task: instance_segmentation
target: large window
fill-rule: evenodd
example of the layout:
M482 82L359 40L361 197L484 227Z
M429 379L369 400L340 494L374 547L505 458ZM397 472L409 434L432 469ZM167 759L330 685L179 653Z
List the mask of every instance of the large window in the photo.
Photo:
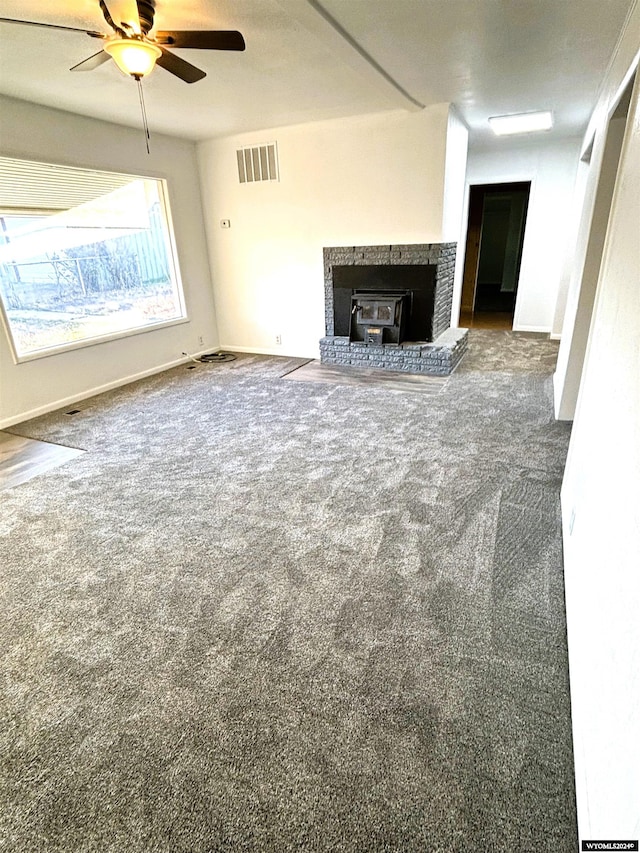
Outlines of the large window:
M187 319L175 258L163 182L151 178L74 169L0 158L0 295L5 323L17 362Z

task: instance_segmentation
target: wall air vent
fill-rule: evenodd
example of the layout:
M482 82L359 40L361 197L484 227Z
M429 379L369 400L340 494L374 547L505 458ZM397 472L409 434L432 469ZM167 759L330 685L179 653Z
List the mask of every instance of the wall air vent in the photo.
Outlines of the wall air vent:
M279 181L277 150L276 143L269 143L259 146L242 148L237 150L237 158L239 179L240 183L263 181Z

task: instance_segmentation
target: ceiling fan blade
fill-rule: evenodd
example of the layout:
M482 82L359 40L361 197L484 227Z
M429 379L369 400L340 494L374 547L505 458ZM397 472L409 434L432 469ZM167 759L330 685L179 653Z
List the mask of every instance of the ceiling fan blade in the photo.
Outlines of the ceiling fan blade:
M245 50L245 42L241 33L237 31L158 31L154 37L157 43L175 48L208 49L240 51Z
M70 71L88 71L93 70L98 67L111 58L103 49L84 60L70 68Z
M13 23L46 28L84 33L92 37L103 39L108 38L104 34L96 31L88 30L79 28L60 25L43 23L23 20L7 18L0 18L0 23Z
M156 64L188 83L194 83L206 77L205 72L161 47L162 55L156 60Z
M100 6L109 25L128 33L140 35L141 31L140 19L136 0L100 0Z

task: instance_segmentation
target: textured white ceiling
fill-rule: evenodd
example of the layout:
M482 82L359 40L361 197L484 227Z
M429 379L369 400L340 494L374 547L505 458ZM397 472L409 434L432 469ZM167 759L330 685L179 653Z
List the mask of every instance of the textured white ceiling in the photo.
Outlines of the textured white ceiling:
M151 130L198 139L303 122L413 106L412 100L425 105L446 101L456 104L477 143L487 139L489 115L552 108L557 119L553 135L574 135L583 131L596 98L598 88L632 0L321 0L321 5L314 0L157 0L156 23L160 29L239 29L248 44L244 53L185 50L175 52L207 72L207 78L189 86L158 67L143 84ZM110 62L89 73L69 73L68 68L98 50L99 42L84 35L0 23L0 92L19 98L136 127L141 123L136 86ZM0 0L0 16L108 31L96 0Z

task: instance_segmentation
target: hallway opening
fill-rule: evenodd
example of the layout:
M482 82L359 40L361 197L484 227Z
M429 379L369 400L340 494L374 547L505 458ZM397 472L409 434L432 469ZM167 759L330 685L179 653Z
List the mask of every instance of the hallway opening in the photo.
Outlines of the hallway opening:
M512 329L531 182L515 182L511 183L474 185L470 187L469 211L459 326L474 328Z

